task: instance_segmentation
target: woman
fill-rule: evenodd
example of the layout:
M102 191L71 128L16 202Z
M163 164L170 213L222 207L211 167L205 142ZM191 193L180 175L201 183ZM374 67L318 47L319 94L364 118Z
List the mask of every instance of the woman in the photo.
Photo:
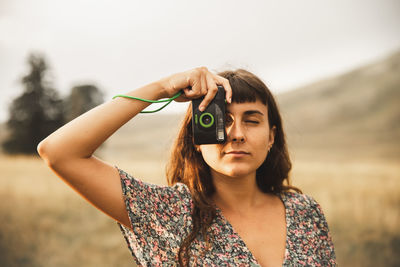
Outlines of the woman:
M203 67L169 76L127 94L133 96L153 100L171 97L180 91L184 92L178 101L187 101L205 96L199 108L203 112L217 92L217 85L222 85L226 92L226 124L227 140L224 144L198 145L193 144L191 124L191 108L189 108L173 148L167 171L168 187L147 184L133 178L123 171L94 157L93 152L113 133L147 106L145 102L122 98L118 98L97 107L67 124L42 141L38 147L38 152L54 172L90 202L118 222L136 262L144 266L283 266L335 266L335 255L327 224L320 207L313 198L302 194L300 190L290 185L288 175L291 167L280 116L275 100L263 82L253 74L243 70L222 72L217 76Z

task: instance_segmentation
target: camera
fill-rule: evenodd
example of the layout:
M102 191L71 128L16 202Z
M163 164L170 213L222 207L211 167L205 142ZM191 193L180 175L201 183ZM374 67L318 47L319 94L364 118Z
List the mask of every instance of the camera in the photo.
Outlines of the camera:
M225 122L225 91L222 86L218 86L218 91L214 98L202 113L198 108L204 97L192 100L192 125L194 140L195 145L207 144L214 144L223 143L226 141Z

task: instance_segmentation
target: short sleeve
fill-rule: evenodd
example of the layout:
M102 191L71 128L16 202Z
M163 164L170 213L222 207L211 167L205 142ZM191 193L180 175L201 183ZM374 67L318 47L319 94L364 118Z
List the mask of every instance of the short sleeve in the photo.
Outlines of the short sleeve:
M312 224L311 222L312 230L313 234L316 241L313 245L314 247L314 252L317 260L321 265L319 266L336 266L336 257L333 243L332 239L327 222L321 207L319 203L315 199L310 196L304 195L309 202L310 208L309 210L310 214L309 218L312 218Z
M191 219L192 201L190 193L186 185L179 183L171 187L154 185L137 180L122 170L118 169L120 175L123 194L127 211L132 227L131 229L119 224L121 230L137 264L144 266L156 266L167 263L174 264L177 260L177 255L181 241L191 231L192 223Z

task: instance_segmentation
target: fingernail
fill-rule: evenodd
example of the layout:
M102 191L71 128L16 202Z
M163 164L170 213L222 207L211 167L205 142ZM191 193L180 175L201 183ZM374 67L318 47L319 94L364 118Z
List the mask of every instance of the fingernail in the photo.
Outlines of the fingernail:
M199 109L202 113L203 112L205 108L203 107L205 106L200 106Z

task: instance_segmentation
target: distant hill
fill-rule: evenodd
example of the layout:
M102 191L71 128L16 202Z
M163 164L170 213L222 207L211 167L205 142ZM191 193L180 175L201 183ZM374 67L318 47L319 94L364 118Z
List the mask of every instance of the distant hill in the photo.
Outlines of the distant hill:
M400 158L400 51L384 59L344 74L317 82L290 92L278 95L278 98L286 125L290 143L299 154L312 156L332 154L337 156L369 158L396 159Z

